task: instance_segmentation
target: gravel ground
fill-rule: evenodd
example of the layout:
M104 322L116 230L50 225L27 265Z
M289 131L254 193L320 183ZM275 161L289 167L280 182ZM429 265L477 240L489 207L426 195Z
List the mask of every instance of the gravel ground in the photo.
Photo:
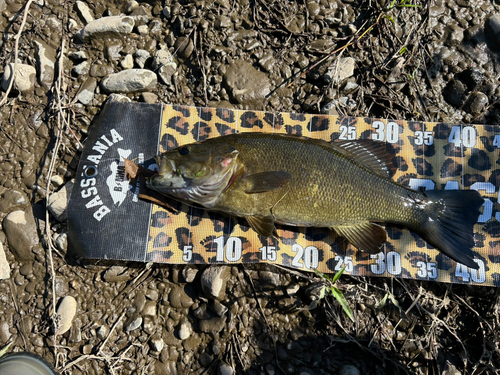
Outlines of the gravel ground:
M499 124L500 6L494 1L307 0L303 2L250 0L85 1L34 1L0 0L0 71L3 75L0 108L0 279L0 346L11 344L9 351L32 351L45 357L63 374L185 374L332 374L466 374L495 373L500 367L498 289L390 279L368 279L343 276L338 284L356 316L352 323L332 296L313 303L323 285L317 276L269 266L180 267L160 265L97 263L74 259L68 251L64 212L65 192L75 172L81 147L92 121L106 100L115 100L260 109L289 112L343 114L352 116L460 123ZM16 52L18 74L9 89ZM394 6L409 3L419 7ZM51 321L56 310L60 319Z

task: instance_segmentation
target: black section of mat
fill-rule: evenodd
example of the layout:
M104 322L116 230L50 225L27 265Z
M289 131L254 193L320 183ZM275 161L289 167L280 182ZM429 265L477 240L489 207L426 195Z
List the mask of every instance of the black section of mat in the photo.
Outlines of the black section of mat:
M160 127L162 106L140 103L112 103L105 106L92 127L79 163L74 186L68 208L68 221L70 250L78 257L97 259L107 259L145 261L147 240L149 231L151 204L137 198L138 191L134 187L129 185L124 175L123 157L137 162L148 161L158 153L158 136Z

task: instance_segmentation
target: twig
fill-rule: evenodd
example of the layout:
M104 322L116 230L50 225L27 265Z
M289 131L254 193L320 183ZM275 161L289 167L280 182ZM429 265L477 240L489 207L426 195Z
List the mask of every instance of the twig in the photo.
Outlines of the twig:
M58 368L57 341L57 334L58 330L56 326L58 324L59 318L56 312L56 302L55 277L55 271L52 253L54 249L50 232L49 212L46 206L45 219L45 232L47 239L48 255L51 273L52 295L52 303L53 307L52 320L54 324L54 335L53 339L54 343L54 355L56 359L55 367ZM58 130L56 138L56 143L54 147L52 156L47 176L47 182L46 186L47 196L47 201L49 201L51 194L50 188L51 186L51 179L57 158L57 156L62 140L63 127L61 123L62 111L61 109L57 114L57 126ZM62 76L62 68L60 64L59 69L58 80L56 86L56 90L59 92L61 86ZM61 56L63 55L64 45L64 38L62 38L61 47ZM58 97L59 105L60 108L60 97Z
M0 102L0 107L4 105L12 88L14 82L15 76L17 69L18 52L19 40L23 31L25 25L28 12L31 4L33 0L28 0L26 4L21 25L17 34L15 37L15 45L14 62L13 69L11 77L8 88L6 91L4 98Z

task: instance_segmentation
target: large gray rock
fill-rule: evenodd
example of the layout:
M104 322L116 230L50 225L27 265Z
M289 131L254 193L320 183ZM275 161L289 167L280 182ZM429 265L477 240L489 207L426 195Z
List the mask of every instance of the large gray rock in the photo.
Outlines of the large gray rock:
M54 49L41 40L36 40L34 41L36 48L36 56L38 71L38 80L41 85L46 89L50 88L54 80L55 65L56 57L56 53Z
M7 279L11 278L10 277L10 266L6 258L5 251L4 251L2 243L0 241L0 280Z
M23 211L20 210L12 212L6 216L3 222L3 229L7 238L10 250L15 256L18 261L30 261L34 260L34 254L32 251L33 247L37 245L39 241L35 220L31 211Z
M228 67L224 76L224 82L232 99L238 103L245 105L246 109L251 107L258 109L263 108L266 97L266 95L270 93L270 84L269 79L266 74L257 70L249 63L242 60L236 60Z
M18 63L16 66L16 72L12 89L16 91L24 93L33 90L35 82L36 76L36 71L35 67L26 64L22 64ZM14 67L14 63L11 63L6 66L3 77L2 82L2 87L5 92L8 88L12 79Z
M204 293L207 298L222 299L224 298L226 289L227 281L230 275L230 268L227 266L211 266L203 271L201 278L201 283L202 289Z
M131 33L135 24L134 19L128 16L110 16L100 18L89 23L81 30L77 34L77 36L80 40L85 41L93 37L100 36L104 34L127 34Z
M110 75L102 81L102 88L108 93L128 93L148 91L154 89L157 84L157 77L155 73L149 70L143 69L128 69L123 71Z

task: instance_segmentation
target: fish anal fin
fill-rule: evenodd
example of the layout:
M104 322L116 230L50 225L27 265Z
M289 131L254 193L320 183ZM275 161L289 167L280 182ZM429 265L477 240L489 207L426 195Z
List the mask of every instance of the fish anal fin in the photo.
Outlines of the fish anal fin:
M245 191L246 194L262 193L278 189L285 185L291 178L292 176L289 172L283 171L271 171L267 172L262 172L244 176L241 181L247 184Z
M252 229L260 235L264 237L270 237L274 234L276 230L275 228L274 219L272 215L266 216L252 216L250 215L245 217L247 221L250 225Z
M392 146L384 142L379 142L371 140L354 140L352 141L341 141L333 143L346 151L346 156L357 163L364 166L380 176L385 178L392 177L397 170L392 161L394 155Z
M345 238L358 249L373 254L379 253L386 241L387 235L385 229L379 225L369 222L365 222L348 226L341 226L333 227L332 229Z

